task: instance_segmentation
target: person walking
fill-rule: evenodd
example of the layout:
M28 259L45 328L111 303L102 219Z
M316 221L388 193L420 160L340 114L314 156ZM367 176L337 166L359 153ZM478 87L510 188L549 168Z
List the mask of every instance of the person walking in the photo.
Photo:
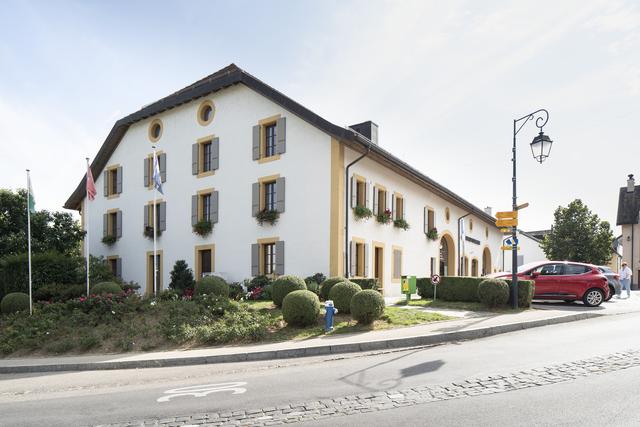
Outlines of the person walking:
M630 291L631 283L632 271L628 266L626 262L622 262L622 268L620 272L620 278L621 286L622 290L626 290L627 294L627 298L630 298Z

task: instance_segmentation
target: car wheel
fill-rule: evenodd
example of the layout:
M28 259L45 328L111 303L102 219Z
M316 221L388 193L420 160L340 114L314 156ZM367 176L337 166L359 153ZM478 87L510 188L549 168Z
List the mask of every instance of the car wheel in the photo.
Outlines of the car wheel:
M601 289L592 288L585 293L583 297L583 302L586 306L593 307L599 306L604 300L604 293Z
M613 286L609 286L609 295L607 299L604 301L609 301L613 296L615 294L615 290Z

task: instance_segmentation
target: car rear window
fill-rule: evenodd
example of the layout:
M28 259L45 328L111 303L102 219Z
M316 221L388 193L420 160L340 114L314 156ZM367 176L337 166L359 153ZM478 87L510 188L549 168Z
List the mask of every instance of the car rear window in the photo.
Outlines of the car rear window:
M568 275L572 275L583 274L588 272L591 271L591 268L586 266L580 265L570 264L565 265L565 270L564 274Z

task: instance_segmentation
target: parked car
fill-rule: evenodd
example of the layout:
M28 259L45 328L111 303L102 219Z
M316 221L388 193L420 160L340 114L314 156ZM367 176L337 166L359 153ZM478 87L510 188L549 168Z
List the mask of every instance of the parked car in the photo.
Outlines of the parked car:
M598 306L604 301L610 298L610 291L607 277L594 265L581 263L561 261L550 261L546 262L528 264L520 267L517 276L523 280L535 280L535 290L534 299L557 300L562 300L569 302L580 300L586 305L592 307ZM511 273L497 273L490 276L501 278L509 278Z
M615 272L608 266L598 266L599 271L607 277L610 292L609 296L606 301L610 300L614 294L619 295L621 290L621 284L619 280L619 275Z

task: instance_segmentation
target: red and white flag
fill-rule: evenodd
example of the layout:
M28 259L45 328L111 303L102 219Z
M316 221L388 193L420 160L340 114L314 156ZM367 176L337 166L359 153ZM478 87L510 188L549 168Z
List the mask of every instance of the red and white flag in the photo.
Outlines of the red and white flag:
M87 165L87 171L86 188L86 192L89 200L93 201L94 200L97 193L93 176L89 165Z

